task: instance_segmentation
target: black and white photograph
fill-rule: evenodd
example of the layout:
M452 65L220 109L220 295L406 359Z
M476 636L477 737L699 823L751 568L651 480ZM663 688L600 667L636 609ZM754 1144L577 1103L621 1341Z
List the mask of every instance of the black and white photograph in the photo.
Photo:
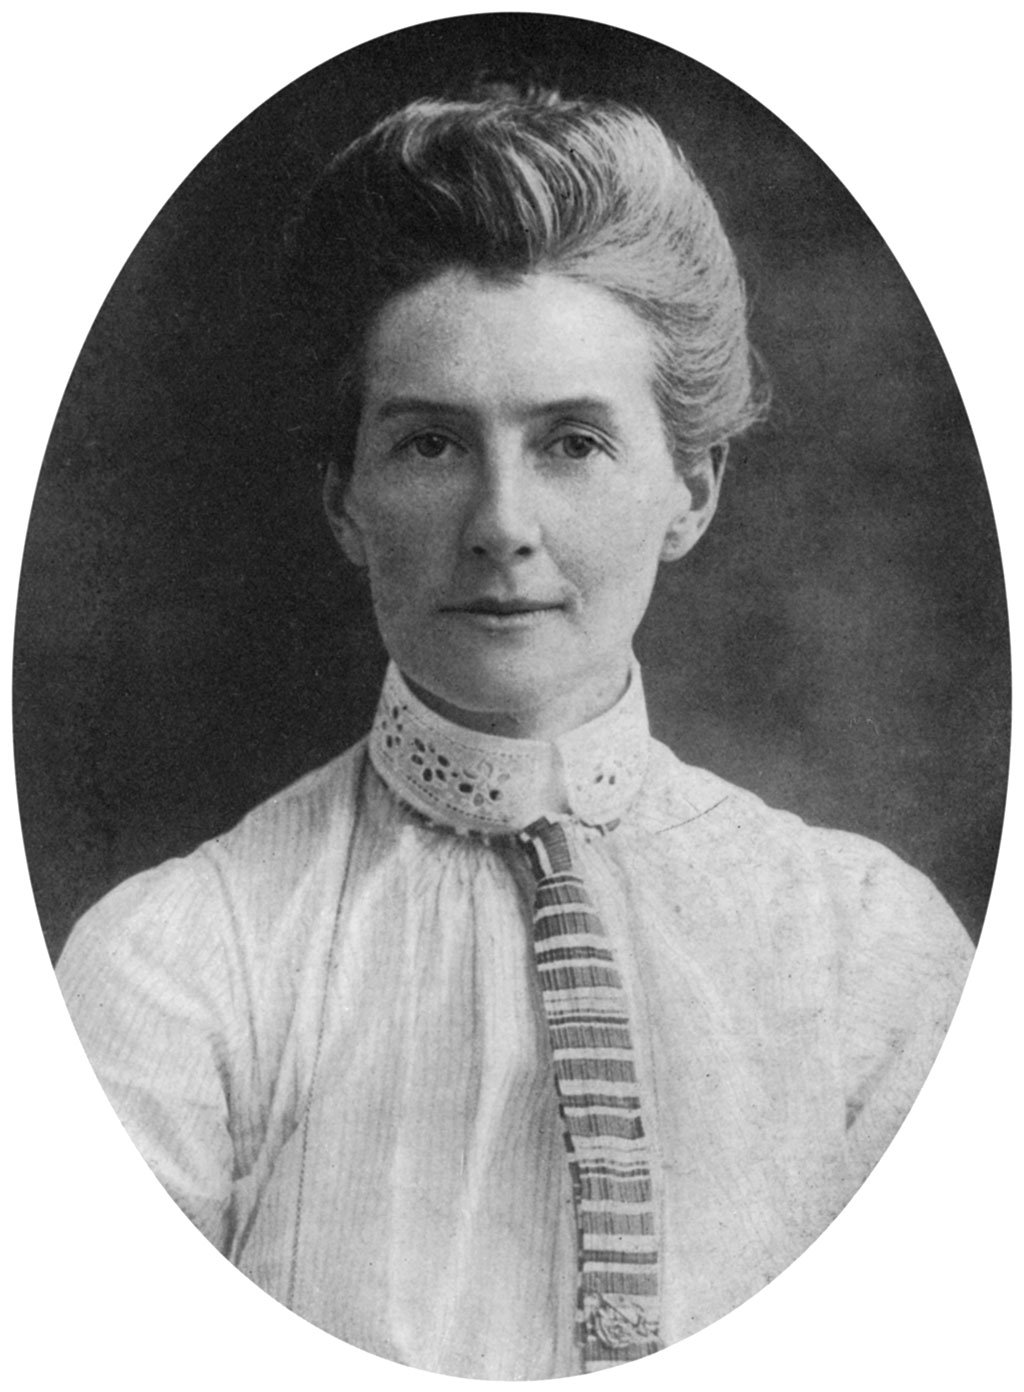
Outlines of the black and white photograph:
M829 1320L842 1321L844 1386L860 1385L882 1346L895 1386L925 1367L1013 1381L992 1338L981 1355L948 1312L998 1313L1014 1300L983 1240L998 1210L1013 1244L1000 1081L1011 1020L972 991L1013 932L1009 631L1015 560L1000 459L964 331L941 299L975 278L967 310L990 304L1004 226L948 129L976 150L985 122L930 120L923 99L890 103L899 136L865 126L865 162L778 85L740 42L604 11L411 14L385 15L237 54L246 79L197 120L174 160L138 141L113 164L115 184L154 164L143 205L113 220L18 467L26 507L12 522L13 876L25 885L17 926L52 1046L25 1127L39 1183L22 1303L54 1272L39 1318L59 1329L101 1247L106 1335L92 1316L86 1341L111 1360L112 1385L179 1386L193 1351L199 1386L291 1375L312 1356L320 1378L542 1380L599 1372L737 1386L744 1353L780 1387L820 1386ZM939 274L864 179L884 159L927 171ZM108 185L78 175L45 214L35 295L83 225L105 229ZM69 143L38 133L27 194L94 157L57 90ZM125 78L176 62L187 105L189 46L161 53L124 47ZM818 98L838 47L804 37ZM1011 350L992 338L988 385L1008 381ZM206 80L231 42L212 24ZM947 1314L924 1302L939 1262ZM965 246L963 202L976 204L975 243ZM930 41L921 50L957 70L957 54ZM871 1208L891 1166L890 1208Z

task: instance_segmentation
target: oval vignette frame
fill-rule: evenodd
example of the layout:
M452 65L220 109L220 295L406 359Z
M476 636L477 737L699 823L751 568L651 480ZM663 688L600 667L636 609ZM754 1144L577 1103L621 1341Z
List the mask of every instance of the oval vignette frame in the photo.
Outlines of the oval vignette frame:
M125 1187L132 1191L139 1185L138 1194L140 1202L148 1209L153 1208L152 1223L161 1247L167 1241L185 1262L190 1273L194 1262L198 1280L205 1291L207 1279L212 1299L215 1290L217 1301L224 1299L231 1312L230 1318L233 1322L236 1303L241 1327L247 1321L257 1328L262 1339L264 1332L271 1329L283 1338L288 1352L283 1354L265 1353L253 1359L253 1370L275 1366L274 1360L280 1357L290 1360L298 1345L304 1345L301 1357L324 1357L323 1367L337 1371L341 1359L356 1376L360 1373L368 1376L393 1378L403 1383L409 1378L422 1380L426 1374L408 1372L376 1359L370 1360L368 1356L319 1332L277 1307L235 1272L211 1249L199 1235L191 1232L186 1225L178 1222L176 1212L171 1211L168 1219L168 1203L158 1189L154 1192L153 1181L143 1167L136 1163L133 1149L121 1132L111 1113L101 1119L97 1117L95 1129L100 1138L99 1142L112 1167L120 1177L108 1193L108 1198L115 1200ZM866 1192L856 1198L845 1216L837 1221L815 1245L797 1264L781 1277L776 1279L768 1290L760 1294L756 1301L748 1302L726 1320L714 1325L697 1339L688 1340L659 1356L655 1363L664 1365L665 1378L672 1373L688 1373L692 1376L701 1357L700 1346L705 1346L708 1350L709 1363L713 1362L721 1375L729 1365L728 1352L724 1346L725 1341L742 1338L757 1349L758 1364L765 1356L765 1344L756 1341L773 1337L767 1327L770 1321L775 1319L779 1303L790 1298L790 1294L782 1287L805 1287L802 1295L792 1297L797 1303L807 1299L812 1285L820 1284L832 1291L843 1288L833 1285L837 1273L810 1278L805 1277L802 1268L813 1263L830 1261L829 1254L819 1250L852 1240L852 1229L858 1224L868 1222L868 1206L876 1204L873 1189L896 1184L895 1172L898 1163L905 1163L904 1155L897 1156L896 1151L904 1151L912 1144L922 1144L912 1134L918 1127L918 1115L925 1110L924 1103L926 1096L929 1110L933 1104L931 1094L937 1090L930 1082L922 1099L916 1106L893 1148L893 1153L888 1157L881 1173L873 1179ZM57 1061L47 1065L53 1069L50 1086L70 1083L72 1092L78 1089L81 1093L81 1104L78 1098L59 1091L57 1095L65 1098L61 1108L67 1108L68 1118L84 1119L89 1112L102 1105L102 1099L83 1057L73 1059L72 1052L78 1046L72 1035L69 1039L70 1031L66 1016L60 1021L63 1007L58 994L55 998L53 986L44 980L39 983L42 1003L41 1010L50 1023L49 1030L52 1040L46 1040L47 1046L56 1039L59 1057ZM895 237L889 236L883 206L865 195L861 186L851 179L848 184L855 196L866 205L866 210L875 216L894 253L908 275L926 309L930 313L941 343L954 369L954 375L961 384L983 455L990 470L993 468L992 459L994 451L986 448L986 439L982 430L982 418L976 419L972 406L972 392L956 356L957 350L955 336L944 331L942 322L928 287L915 271L913 250L897 244ZM662 26L651 23L641 25L638 21L637 29L650 37L677 48L684 48L689 55L715 68L739 84L781 117L787 120L800 135L808 138L813 148L826 162L831 164L830 153L824 142L817 140L810 121L801 123L789 111L785 110L776 90L769 88L768 84L754 81L748 72L743 74L735 65L727 65L710 52L700 48L696 42L684 43L684 35L670 32ZM119 229L117 240L118 247L116 252L110 253L111 237L107 231L102 240L106 250L106 282L102 281L103 271L99 275L99 282L83 295L83 304L87 307L90 302L94 310L105 294L110 282L136 239L140 234L156 206L155 203L142 213L135 209L129 215L130 219L123 231ZM103 1282L110 1283L120 1292L112 1310L110 1305L105 1304L95 1307L92 1319L96 1323L97 1348L103 1347L99 1325L119 1308L124 1311L131 1309L133 1300L138 1294L138 1280L134 1278L125 1280L126 1264L116 1259L110 1269L102 1268L105 1272ZM234 116L218 125L216 119L211 129L208 125L205 145L201 137L198 144L190 148L184 158L182 167L168 178L162 178L155 181L164 193L185 174L192 163L204 154L214 140L218 139L236 119L247 114L252 104L247 95L238 102ZM331 39L323 39L319 46L319 55L310 55L309 49L304 50L304 56L285 63L282 57L278 57L277 77L263 84L263 95L276 90L320 59L329 56L341 47L341 37L335 34ZM952 1065L946 1069L947 1054L960 1049L960 1035L966 1034L967 1003L974 994L975 978L985 970L984 959L987 955L987 937L986 948L975 968L965 998L965 1003L955 1024L950 1043L941 1055L935 1071L942 1074L952 1073ZM164 1300L173 1302L187 1292L194 1295L191 1277L182 1272L183 1289L178 1290L178 1277L166 1287L160 1287L162 1293L157 1303L157 1309ZM875 1268L869 1273L864 1273L848 1288L855 1299L857 1291L864 1292L877 1282L882 1274ZM173 1323L164 1323L163 1328L173 1327L180 1330L183 1317L189 1323L196 1318L198 1307L194 1306L190 1298L183 1310L178 1309L173 1318ZM84 336L84 331L88 324L87 318L68 333L71 357L62 364L65 373L77 350L74 346L76 337L79 344ZM121 1344L125 1332L122 1317L117 1315L115 1324L109 1327L110 1337L116 1340L115 1348L120 1347L120 1353L132 1346L130 1339ZM56 386L49 384L50 390L46 400L41 403L44 423L47 418L47 409L51 417L60 393L61 383L58 376ZM101 1190L106 1177L102 1171L98 1176L92 1173L82 1190L74 1190L82 1201L94 1193L97 1183ZM386 24L381 27L381 32L387 32L424 16L398 15L390 15ZM1001 920L1000 904L998 899L993 901L993 909L990 913L987 928L987 935L995 937L993 927L998 931ZM635 1370L634 1376L653 1385L663 1374L662 1368L644 1368ZM154 1357L152 1343L147 1343L144 1348L140 1347L134 1355L136 1369L145 1366L142 1360ZM917 1174L919 1165L922 1172L928 1168L929 1160L934 1158L934 1152L929 1152L912 1166L905 1165L906 1175ZM27 1260L30 1270L39 1256L38 1229L36 1241L30 1239L27 1245ZM995 479L990 471L988 479L990 488L995 498L997 517L1008 515L1006 507L999 504ZM805 1385L798 1381L799 1373L790 1361L784 1386L797 1387ZM134 1235L131 1231L120 1232L120 1226L113 1226L110 1235L131 1245ZM56 1243L51 1237L45 1245L56 1247L58 1255L51 1258L56 1268L60 1263L61 1232L56 1233ZM795 1329L803 1329L804 1322L798 1313L793 1324L788 1325L788 1341L793 1341ZM609 14L599 14L594 7L585 17L615 23L615 17ZM1008 844L1013 834L1012 823L1008 820L1004 832L1004 844ZM217 1357L215 1353L201 1355L205 1366L212 1367ZM935 1367L940 1370L948 1370L948 1358L937 1358ZM74 1205L63 1221L68 1222L70 1216L71 1234L75 1232L74 1219ZM935 1126L934 1137L941 1136L943 1129L940 1121L932 1117ZM86 1272L94 1268L84 1265L75 1269L80 1271L80 1284L84 1281ZM80 1238L92 1247L94 1239L85 1235L94 1230L87 1228ZM980 1032L980 1013L974 1009L974 1027L976 1032ZM919 1272L919 1278L927 1285L929 1271L923 1266ZM783 1338L775 1346L781 1361L781 1353L788 1345ZM83 1283L81 1297L87 1301L90 1294L88 1283ZM23 534L23 519L19 516L14 535ZM229 44L225 41L222 63L228 65ZM741 1333L744 1323L748 1329L760 1327L760 1333ZM27 969L34 974L38 969L38 962L29 962ZM261 1385L253 1380L250 1373L246 1378L247 1385L251 1387ZM30 896L23 901L29 907L30 919L34 913ZM998 1301L997 1287L993 1281L991 1300ZM32 1094L37 1107L43 1100L43 1095ZM705 1380L702 1386L728 1385ZM116 66L109 79L116 85L117 75ZM965 1091L959 1095L961 1108L965 1102L967 1095ZM810 1355L806 1345L801 1351L804 1359ZM20 550L20 541L15 539L12 550ZM143 1327L145 1327L146 1307L141 1310ZM993 946L993 952L1003 948L1001 941ZM886 1178L886 1173L891 1167L894 1173L892 1179ZM871 1228L877 1234L885 1230L883 1226ZM764 1319L757 1310L756 1306L764 1306ZM79 1182L73 1175L69 1181L73 1186ZM48 1087L42 1090L48 1096L54 1096ZM55 1148L55 1138L51 1137L50 1151ZM928 1126L927 1118L922 1117L921 1126ZM40 1125L43 1119L36 1115L33 1119ZM841 178L845 175L845 170L836 169ZM823 1316L814 1316L813 1322L818 1323ZM844 1259L840 1256L836 1260L841 1267ZM1010 558L1003 556L1008 570ZM236 1376L240 1370L238 1363L234 1365ZM779 1317L785 1321L787 1317L783 1312ZM970 1264L976 1266L977 1259L973 1258ZM844 1358L848 1351L848 1343L844 1349ZM346 35L345 46L351 46ZM81 1327L84 1333L86 1325L84 1320ZM822 1349L820 1355L823 1359L826 1351ZM683 1358L691 1360L686 1364L682 1363ZM361 34L360 39L373 36ZM44 439L47 426L42 427ZM56 1324L60 1324L59 1310ZM74 1241L69 1249L74 1252ZM65 1287L65 1293L70 1296L70 1291ZM124 1366L131 1367L130 1359ZM18 869L19 878L25 878ZM114 1382L113 1386L126 1385ZM986 1022L986 1028L990 1028L990 1022ZM864 1330L860 1329L858 1334L863 1335ZM202 1268L202 1277L197 1275ZM770 64L765 62L766 71ZM40 457L38 449L35 458ZM116 1240L112 1245L117 1249ZM93 1129L90 1122L90 1135ZM83 1208L82 1218L86 1216ZM1001 932L1000 939L1006 934ZM253 1306L253 1301L260 1302ZM789 1319L795 1318L791 1313ZM944 1330L949 1326L944 1324Z

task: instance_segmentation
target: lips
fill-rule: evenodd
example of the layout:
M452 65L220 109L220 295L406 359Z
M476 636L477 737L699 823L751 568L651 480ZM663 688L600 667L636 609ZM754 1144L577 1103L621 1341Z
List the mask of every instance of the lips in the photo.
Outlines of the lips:
M466 601L443 606L441 612L470 623L489 632L517 632L522 629L532 628L544 620L545 616L564 611L565 603L559 600L528 596L484 596L472 597Z
M561 609L565 606L558 600L524 596L503 597L493 596L480 596L443 606L443 612L476 614L499 617L507 617Z

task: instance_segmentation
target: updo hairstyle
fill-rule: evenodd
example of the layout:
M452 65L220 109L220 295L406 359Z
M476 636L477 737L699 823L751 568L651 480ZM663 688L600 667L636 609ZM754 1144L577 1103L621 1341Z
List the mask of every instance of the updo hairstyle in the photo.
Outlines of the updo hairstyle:
M655 346L654 393L678 467L682 470L747 427L763 413L747 335L745 296L736 261L713 204L682 151L642 112L611 101L567 100L548 90L469 101L419 100L388 116L334 157L315 185L291 231L293 291L304 324L307 384L316 383L330 423L330 440L322 442L344 475L349 471L360 414L364 345L378 313L388 300L457 267L501 282L544 271L602 288L630 307L647 324Z

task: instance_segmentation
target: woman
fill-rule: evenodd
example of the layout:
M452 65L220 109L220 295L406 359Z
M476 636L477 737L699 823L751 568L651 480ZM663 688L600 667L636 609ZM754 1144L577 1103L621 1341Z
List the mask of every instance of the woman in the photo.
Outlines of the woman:
M856 836L811 828L708 773L685 766L650 739L632 641L661 563L683 557L715 513L728 441L758 418L739 273L714 209L685 159L648 118L610 103L568 102L545 93L413 105L382 122L329 166L296 229L297 290L335 421L323 497L343 553L366 572L390 666L370 738L254 811L234 831L119 887L80 922L59 965L64 988L90 1056L137 1145L190 1218L257 1283L313 1322L371 1351L433 1371L497 1378L556 1377L642 1356L726 1313L799 1254L854 1192L899 1125L936 1052L966 973L970 942L936 891L886 851Z

